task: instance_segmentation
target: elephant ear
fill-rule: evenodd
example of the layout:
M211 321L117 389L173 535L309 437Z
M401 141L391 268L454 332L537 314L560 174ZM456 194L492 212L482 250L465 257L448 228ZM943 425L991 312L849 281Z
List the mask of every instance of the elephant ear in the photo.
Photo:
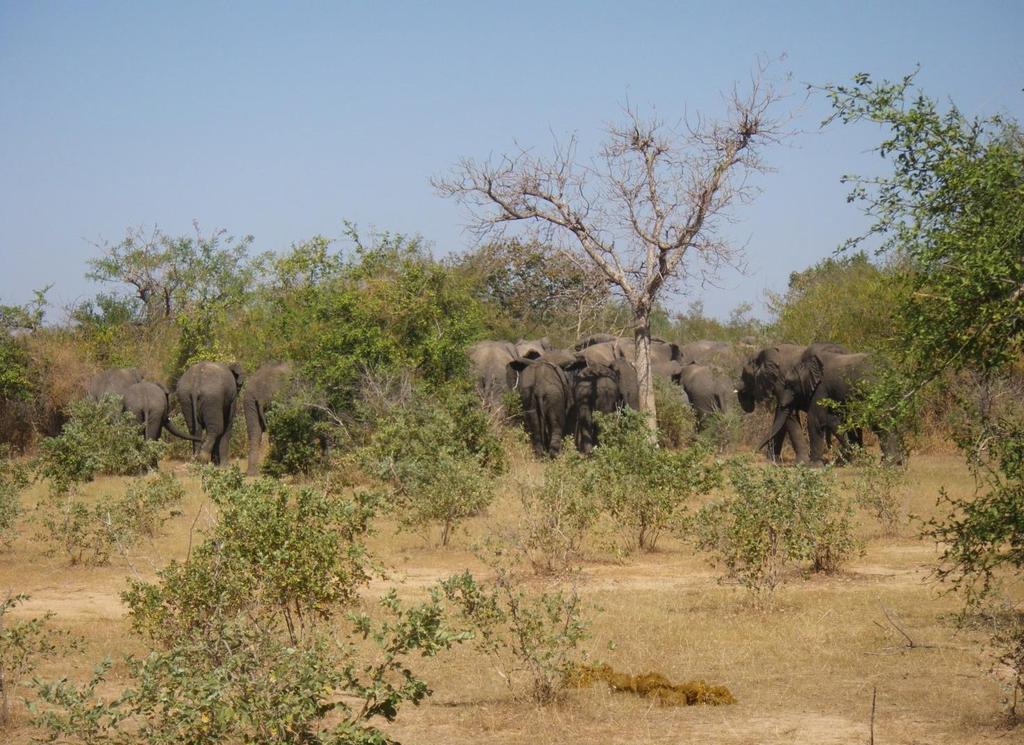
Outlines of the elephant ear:
M241 389L244 384L244 376L243 369L240 363L236 362L233 362L227 365L228 368L234 377L236 385L236 388Z
M805 356L798 368L798 373L800 377L800 383L806 395L812 394L821 382L823 375L824 364L820 355L815 354Z
M668 344L671 351L671 355L670 359L673 361L678 361L681 359L682 353L680 346L677 343L673 342Z
M639 387L638 376L635 367L627 360L616 360L612 366L616 374L618 391L622 401L627 406L635 410L639 410Z

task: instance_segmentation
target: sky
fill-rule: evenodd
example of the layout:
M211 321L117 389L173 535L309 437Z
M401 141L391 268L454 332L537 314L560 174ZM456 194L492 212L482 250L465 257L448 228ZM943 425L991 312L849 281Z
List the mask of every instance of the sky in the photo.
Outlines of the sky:
M745 301L763 318L765 291L784 291L790 272L810 267L867 224L856 205L847 204L842 174L879 171L881 160L870 151L882 135L870 126L818 128L830 109L821 93L806 94L805 85L849 81L857 71L895 80L921 67L916 80L928 95L953 101L968 114L1006 114L1024 121L1024 4L1018 0L807 2L532 2L73 2L0 0L0 304L27 302L35 289L50 284L55 312L105 289L83 278L98 243L119 241L129 227L158 227L170 235L191 234L192 224L255 237L254 250L280 250L314 235L341 236L345 219L362 228L423 235L438 256L473 248L466 210L435 192L430 178L445 175L460 158L502 154L520 145L542 151L571 133L592 147L609 123L620 121L624 102L671 122L696 111L713 117L723 112L721 93L747 78L760 55L779 59L771 74L792 76L785 107L797 134L763 154L774 171L758 178L759 198L737 210L727 237L745 250L746 270L725 272L715 287L689 287L670 301L675 308L700 299L708 313L721 317Z

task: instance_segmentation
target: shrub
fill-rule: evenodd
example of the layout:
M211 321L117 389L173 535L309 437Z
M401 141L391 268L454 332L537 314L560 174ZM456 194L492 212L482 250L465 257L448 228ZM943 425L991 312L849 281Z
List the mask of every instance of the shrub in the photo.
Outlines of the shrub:
M0 604L0 728L10 723L10 702L24 679L31 674L40 660L54 656L67 647L67 636L47 628L48 621L55 615L51 612L31 619L21 620L9 620L6 614L18 605L28 600L29 596L8 594Z
M750 591L759 607L769 605L774 591L784 579L785 570L794 562L810 560L818 570L834 570L858 548L852 536L851 505L838 496L829 472L804 468L759 468L743 462L734 462L728 474L736 494L704 506L697 514L692 528L698 548L711 554L713 563L724 565L730 575Z
M14 537L14 530L17 519L21 513L20 494L30 483L29 470L26 466L10 458L10 450L5 446L0 446L0 547L9 547Z
M563 573L574 565L579 557L584 538L601 515L601 503L586 486L586 460L574 450L567 448L559 458L546 466L540 485L522 484L520 494L523 514L519 530L518 542L535 572L542 574Z
M150 645L150 653L141 659L128 658L129 686L111 701L98 698L110 663L101 664L88 684L79 687L64 681L39 685L39 697L49 706L35 717L51 739L66 742L200 742L361 743L381 745L392 741L372 725L376 717L393 720L404 702L420 703L432 691L413 673L408 658L414 654L432 656L467 636L446 626L439 593L412 607L403 607L391 592L383 597L378 613L358 611L359 589L366 583L369 560L360 540L367 530L373 505L345 501L314 489L293 489L269 479L246 481L236 469L204 469L204 488L220 509L219 520L206 540L183 562L174 562L159 572L156 583L133 581L124 596L134 630Z
M530 593L524 589L521 577L507 552L493 550L479 555L495 574L490 582L478 582L468 570L441 583L444 592L474 635L476 648L494 661L513 696L520 697L525 683L529 698L542 705L557 700L570 679L569 673L580 665L580 656L577 647L587 634L587 623L582 614L581 601L574 585L553 591Z
M185 490L174 476L160 473L147 480L139 480L129 484L123 497L116 499L107 494L91 507L83 503L73 490L62 495L53 495L43 503L47 511L42 520L45 531L44 537L50 541L52 552L63 551L71 565L83 564L96 566L107 564L114 552L125 554L144 536L154 537L163 521L160 512L183 498Z
M337 428L328 421L324 398L313 391L294 386L276 399L266 414L269 437L269 449L261 467L262 472L270 476L279 477L286 475L310 475L322 469L327 463L328 442L335 437Z
M109 396L99 402L84 399L72 404L70 417L60 435L44 441L38 463L39 472L51 480L51 489L56 493L67 493L74 485L90 481L97 475L138 475L155 466L164 449L162 442L145 440L136 421L128 412L122 412L117 397Z
M694 431L694 415L680 388L669 380L659 377L654 380L659 445L663 447L680 448L691 439Z
M493 500L493 476L504 468L504 457L500 441L491 429L489 420L474 393L461 388L448 388L434 393L420 386L405 400L380 419L370 444L360 453L360 460L368 472L388 486L387 503L391 505L403 529L423 529L439 522L441 526L441 545L447 545L454 527L465 518L477 514Z
M897 536L902 516L899 491L906 478L905 470L897 466L889 464L862 449L854 454L853 464L860 472L849 481L849 486L853 489L856 501L859 506L868 511L877 519L886 538Z
M601 443L588 464L587 489L593 494L599 495L605 508L623 532L630 548L653 550L660 535L666 529L681 528L686 516L686 503L692 495L705 493L720 484L721 466L708 460L709 452L707 447L696 444L682 451L672 451L659 447L652 437L642 414L630 409L611 415L597 415L601 436Z

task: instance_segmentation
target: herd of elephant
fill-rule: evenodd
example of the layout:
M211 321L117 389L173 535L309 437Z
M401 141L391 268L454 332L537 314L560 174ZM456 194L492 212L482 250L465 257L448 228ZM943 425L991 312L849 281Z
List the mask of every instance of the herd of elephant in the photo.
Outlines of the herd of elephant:
M257 472L262 439L267 427L265 413L273 398L286 386L292 375L292 366L286 362L271 363L263 366L246 380L240 364L203 361L192 365L178 380L174 391L189 433L181 432L170 420L170 391L161 383L145 379L137 368L116 368L105 370L92 380L87 395L95 401L110 395L120 399L123 410L131 413L140 424L146 439L158 440L163 430L193 443L193 453L201 462L227 463L236 402L240 395L248 436L248 473L253 476Z
M863 441L861 429L843 427L843 408L856 394L858 387L874 375L876 362L869 354L853 353L834 343L816 343L808 346L781 344L762 348L719 341L699 341L681 345L653 338L650 343L652 375L672 381L692 408L698 430L703 429L712 416L733 410L737 402L744 412L753 412L758 402L775 403L772 425L761 446L772 460L778 460L787 438L799 463L822 464L828 445L835 439L841 460ZM639 388L633 339L598 333L580 341L571 349L552 348L545 340L519 342L481 341L468 350L476 384L483 399L497 407L508 390L517 392L522 404L522 419L537 455L558 455L564 437L573 436L577 450L588 454L599 441L594 412L610 413L621 407L638 408ZM901 463L904 454L896 433L878 431L884 458ZM806 416L809 441L801 423L800 413Z
M671 381L692 408L698 430L703 429L712 416L732 410L736 403L749 414L761 400L775 404L772 426L761 446L777 461L788 438L798 463L822 464L828 443L837 440L841 459L852 446L863 444L861 430L843 427L843 407L854 395L858 384L872 377L874 362L868 354L851 354L837 344L818 343L807 346L780 344L761 349L719 341L700 341L682 345L651 339L652 374ZM639 409L639 384L633 340L599 333L580 341L571 349L552 348L545 340L520 342L480 341L468 349L475 384L486 402L497 408L508 390L517 392L521 401L523 421L537 455L558 455L564 438L571 435L579 452L590 453L598 443L597 412L610 413L624 407ZM113 368L100 373L91 383L87 395L96 400L113 394L138 422L146 439L158 440L163 430L193 443L193 453L201 462L227 463L236 402L240 397L248 436L248 474L257 472L268 407L290 381L294 370L289 362L267 363L246 379L239 364L204 361L194 364L178 379L174 392L189 432L180 431L170 420L170 391L161 383L146 379L136 368ZM895 433L878 432L885 458L902 462L902 449ZM801 422L800 413L806 414L809 443ZM738 381L731 371L742 362Z

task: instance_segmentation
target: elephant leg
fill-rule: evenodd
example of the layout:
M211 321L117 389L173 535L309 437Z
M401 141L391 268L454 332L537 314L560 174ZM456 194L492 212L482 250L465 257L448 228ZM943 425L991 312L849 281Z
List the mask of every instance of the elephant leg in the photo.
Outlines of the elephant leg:
M163 417L159 416L155 413L151 413L147 418L145 424L145 439L155 441L160 439L163 421Z
M782 442L788 438L794 451L796 464L804 464L808 462L809 456L808 440L804 433L800 420L799 412L791 410L786 420L779 446L780 454Z
M225 422L223 429L217 443L217 465L227 465L230 461L230 444L233 427L234 411L234 401L225 406L223 415Z
M828 425L828 412L820 405L813 402L808 411L808 431L810 439L810 463L819 464L823 463Z
M545 411L546 417L546 448L549 455L556 456L561 452L564 423L564 405L549 401Z
M223 412L219 405L206 405L201 408L200 413L201 420L196 422L203 429L203 439L199 446L198 460L203 463L218 462L219 455L218 448L219 440L224 428Z
M181 410L183 418L185 421L187 431L194 437L199 435L200 428L196 412L191 402L181 401ZM192 441L192 453L194 458L199 457L201 441Z
M245 419L248 444L248 454L247 475L252 476L257 475L264 428L259 403L254 397L246 396L243 401L243 408Z
M526 429L530 436L532 446L535 455L539 457L544 455L544 449L542 435L542 421L538 409L538 402L534 400L530 400L524 408L523 415L524 422Z

